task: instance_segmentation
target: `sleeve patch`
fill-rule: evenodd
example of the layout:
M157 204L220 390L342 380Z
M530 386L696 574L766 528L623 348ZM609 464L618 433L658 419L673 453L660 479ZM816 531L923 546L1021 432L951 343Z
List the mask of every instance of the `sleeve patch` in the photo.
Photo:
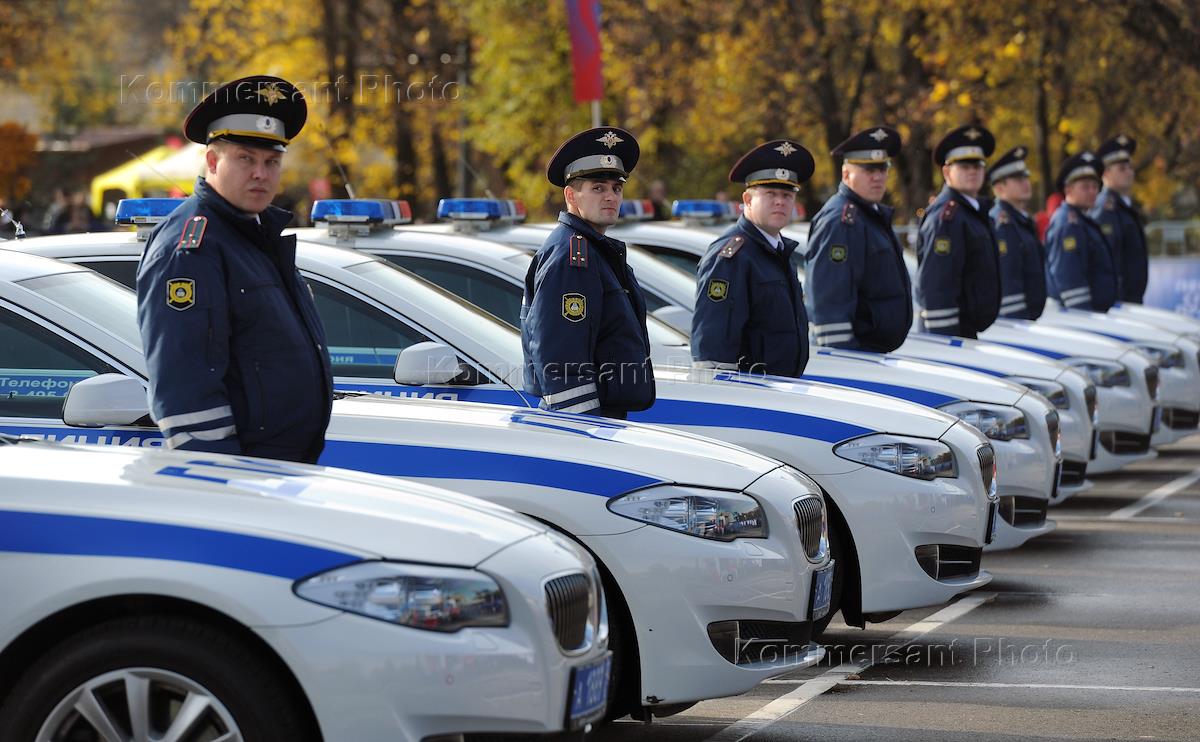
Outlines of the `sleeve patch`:
M934 252L939 255L946 255L950 254L952 245L951 240L945 237L935 239Z
M1008 249L1006 240L999 240L998 245L999 254L1002 256L1007 255Z
M207 217L203 216L194 216L186 222L178 244L176 249L194 249L200 246L207 224Z
M1107 236L1111 236L1113 232L1113 224L1105 222L1101 225L1101 229L1103 233Z
M181 311L191 308L195 303L195 280L190 278L173 278L167 280L167 303L170 308Z
M720 251L720 256L724 258L732 258L741 248L746 239L740 235L735 235L727 241Z
M1070 252L1075 250L1077 245L1076 238L1072 236L1073 237L1065 237L1063 240L1063 247L1064 251Z
M840 263L846 260L848 253L846 245L836 244L831 246L829 254L831 262Z
M841 218L842 224L853 225L855 222L856 208L854 204L848 201L843 207Z
M728 282L720 279L710 279L707 290L707 295L709 299L719 302L724 300L728 294Z
M941 214L941 220L948 222L953 220L957 209L957 202L950 200L946 204Z
M567 293L563 295L562 316L569 321L574 322L579 322L586 318L586 297L578 293Z
M570 238L569 253L569 264L573 267L578 267L582 268L587 266L587 262L588 254L586 241L582 235L576 234Z

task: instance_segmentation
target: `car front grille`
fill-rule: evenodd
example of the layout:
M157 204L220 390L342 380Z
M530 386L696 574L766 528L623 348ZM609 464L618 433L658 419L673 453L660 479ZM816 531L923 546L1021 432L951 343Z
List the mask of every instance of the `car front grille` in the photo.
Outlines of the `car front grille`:
M1021 496L1006 496L1000 498L1000 515L1009 524L1015 526L1037 526L1043 524L1046 519L1048 501L1044 499Z
M824 504L820 497L815 495L797 500L794 504L798 530L805 553L810 561L818 561L822 559L827 548Z
M1060 429L1060 419L1058 413L1052 410L1046 416L1046 422L1052 449L1056 455L1061 454Z
M1084 390L1084 399L1089 419L1095 422L1098 402L1097 401L1097 394L1096 387L1092 384L1088 384Z
M1162 423L1172 430L1188 430L1197 428L1200 424L1200 412L1192 411L1180 408L1164 408L1162 411Z
M1147 367L1144 372L1146 383L1150 398L1153 400L1157 400L1157 395L1159 380L1159 371L1158 367L1153 365Z
M571 574L548 581L545 586L548 611L559 646L567 652L581 648L587 637L587 628L590 610L589 600L593 587L590 579L582 574Z
M979 572L982 552L982 548L939 544L917 546L914 553L919 564L926 573L935 580L941 580L976 576Z
M994 450L990 444L986 444L977 448L977 454L980 465L983 482L985 489L990 499L995 494L995 463Z
M1101 431L1098 437L1100 444L1110 453L1118 455L1125 454L1138 454L1148 452L1152 435L1120 431Z
M1062 472L1060 481L1060 485L1065 487L1081 485L1085 480L1087 468L1087 462L1064 460L1062 464Z

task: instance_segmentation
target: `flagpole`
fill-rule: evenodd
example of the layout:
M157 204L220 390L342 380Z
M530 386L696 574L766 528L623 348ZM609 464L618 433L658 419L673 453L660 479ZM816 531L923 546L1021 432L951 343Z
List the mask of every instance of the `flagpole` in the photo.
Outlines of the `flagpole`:
M601 126L601 105L599 100L591 100L592 126L593 128L597 128Z

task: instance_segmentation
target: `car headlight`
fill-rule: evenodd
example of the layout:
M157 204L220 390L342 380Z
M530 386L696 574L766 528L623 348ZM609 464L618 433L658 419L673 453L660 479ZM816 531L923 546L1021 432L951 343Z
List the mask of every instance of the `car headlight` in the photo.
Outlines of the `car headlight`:
M1070 404L1069 396L1064 386L1058 382L1049 380L1015 376L1009 376L1007 380L1026 387L1039 393L1054 405L1058 409L1070 409Z
M1183 353L1178 349L1165 346L1146 344L1139 344L1134 347L1139 351L1148 356L1161 368L1182 368L1185 364Z
M839 457L905 476L927 480L942 477L952 478L958 476L954 455L948 446L941 441L884 434L873 434L841 443L834 447L834 453Z
M1130 386L1130 376L1126 367L1122 364L1110 361L1095 359L1069 358L1063 360L1068 365L1086 375L1096 386L1105 388Z
M408 627L443 632L455 632L466 627L504 627L510 623L507 602L499 585L489 575L470 569L380 561L365 561L338 568L298 581L293 588L299 597L325 606Z
M758 501L746 494L686 487L669 486L645 489L611 499L608 504L609 510L618 515L652 525L699 537L722 541L731 541L738 538L767 538L767 520Z
M1028 423L1023 413L1018 409L1011 406L987 404L967 401L949 404L942 407L940 409L979 429L988 438L998 440L1028 439L1030 437Z

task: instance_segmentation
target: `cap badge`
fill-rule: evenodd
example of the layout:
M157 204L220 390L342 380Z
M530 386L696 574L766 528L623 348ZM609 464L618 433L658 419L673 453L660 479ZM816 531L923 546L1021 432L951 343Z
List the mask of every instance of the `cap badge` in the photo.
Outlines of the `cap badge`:
M269 116L259 116L256 121L256 128L261 131L266 132L272 132L276 127L276 119Z
M775 170L775 180L791 180L792 173L786 168L781 167L777 167Z
M261 86L256 90L256 94L261 98L265 99L268 106L271 106L287 97L285 93L279 89L279 83L275 82L271 82Z
M617 161L615 156L611 155L600 155L599 162L601 167L614 168L617 166Z
M617 145L616 144L625 141L610 130L601 137L596 140L598 142L603 144L610 149Z
M774 149L784 156L788 156L797 151L797 148L788 141L784 141L783 143Z
M1090 162L1094 160L1094 156L1091 152L1086 152L1081 155L1081 159L1086 162Z
M1025 157L1026 151L1024 147L1019 147L1014 150L1013 154L1015 158L1021 159Z
M974 141L982 136L982 132L973 127L965 131L963 135L969 140Z
M1129 141L1128 137L1122 134L1116 138L1117 143L1123 147L1127 145Z
M877 142L881 142L888 137L887 132L880 128L872 132L868 135Z

